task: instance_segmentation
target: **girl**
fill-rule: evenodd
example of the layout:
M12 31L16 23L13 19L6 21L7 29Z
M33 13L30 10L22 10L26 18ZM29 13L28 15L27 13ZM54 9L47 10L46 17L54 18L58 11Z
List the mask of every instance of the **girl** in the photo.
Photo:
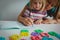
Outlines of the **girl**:
M18 17L18 21L21 22L25 25L32 25L34 22L36 24L40 24L43 18L45 18L47 14L45 10L44 11L45 6L45 2L46 4L45 0L30 0L30 2L29 6L25 6L25 7Z

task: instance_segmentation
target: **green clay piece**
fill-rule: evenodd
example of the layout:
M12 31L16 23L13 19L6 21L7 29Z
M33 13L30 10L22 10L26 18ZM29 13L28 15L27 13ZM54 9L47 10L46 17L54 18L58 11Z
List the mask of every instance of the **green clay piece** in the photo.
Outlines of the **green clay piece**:
M21 32L30 32L27 30L21 30Z
M35 32L40 33L44 31L37 29L39 30L35 30Z
M16 29L20 29L18 28L1 28L0 30L9 30Z
M52 31L47 33L50 34L52 36L56 36L57 34L58 33Z

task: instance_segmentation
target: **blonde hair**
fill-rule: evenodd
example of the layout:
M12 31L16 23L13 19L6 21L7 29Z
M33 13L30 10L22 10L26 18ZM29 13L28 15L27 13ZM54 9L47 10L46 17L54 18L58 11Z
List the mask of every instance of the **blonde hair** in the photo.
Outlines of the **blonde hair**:
M46 1L44 0L30 0L30 9L32 7L32 3L35 1L41 1L42 2L42 6L40 10L40 11L44 11L46 5Z

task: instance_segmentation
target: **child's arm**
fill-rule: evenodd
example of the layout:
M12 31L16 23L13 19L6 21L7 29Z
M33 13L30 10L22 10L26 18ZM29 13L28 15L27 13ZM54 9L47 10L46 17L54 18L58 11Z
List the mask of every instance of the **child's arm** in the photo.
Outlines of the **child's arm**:
M29 26L27 25L32 25L33 21L31 18L27 18L23 17L23 15L27 7L26 5L20 14L19 13L18 20L19 22L24 23L22 24Z
M24 19L23 16L25 9L26 11L26 5L18 16L18 21L20 22Z

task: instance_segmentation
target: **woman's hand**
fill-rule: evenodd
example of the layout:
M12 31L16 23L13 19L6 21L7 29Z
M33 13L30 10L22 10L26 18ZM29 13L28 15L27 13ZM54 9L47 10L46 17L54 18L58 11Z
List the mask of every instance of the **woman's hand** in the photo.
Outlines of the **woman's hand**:
M53 19L51 20L50 18L49 20L45 20L41 22L44 24L57 24L57 21Z
M44 20L43 19L42 24L50 24L49 20Z

